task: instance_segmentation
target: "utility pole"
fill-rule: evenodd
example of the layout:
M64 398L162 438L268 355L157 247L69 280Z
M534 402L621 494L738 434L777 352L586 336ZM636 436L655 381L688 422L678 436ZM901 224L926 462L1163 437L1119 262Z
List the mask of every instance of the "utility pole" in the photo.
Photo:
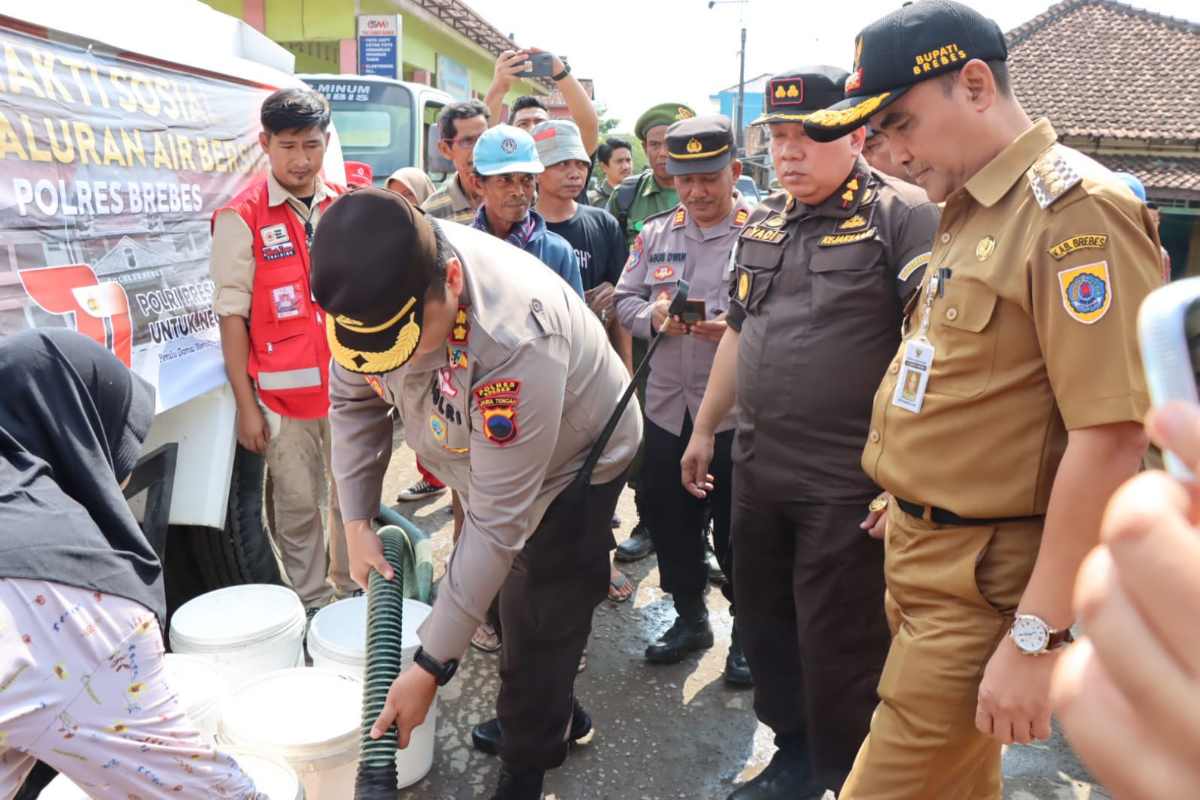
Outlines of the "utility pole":
M709 0L708 5L710 10L717 5L736 4L739 8L740 36L739 63L739 74L737 104L734 110L734 133L736 149L743 153L745 145L744 136L745 123L744 112L746 45L747 32L745 18L745 10L751 0Z

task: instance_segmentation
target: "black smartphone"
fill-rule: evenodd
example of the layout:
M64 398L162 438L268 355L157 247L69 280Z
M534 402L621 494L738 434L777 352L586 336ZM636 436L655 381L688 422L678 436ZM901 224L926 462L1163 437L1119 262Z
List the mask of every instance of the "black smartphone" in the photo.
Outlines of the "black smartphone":
M681 321L685 324L689 326L706 320L706 305L704 300L695 300L689 299L686 304L686 308L681 315Z
M553 67L554 54L547 52L539 52L529 56L529 60L532 65L530 71L517 73L517 77L527 78L528 77L549 77L554 74Z

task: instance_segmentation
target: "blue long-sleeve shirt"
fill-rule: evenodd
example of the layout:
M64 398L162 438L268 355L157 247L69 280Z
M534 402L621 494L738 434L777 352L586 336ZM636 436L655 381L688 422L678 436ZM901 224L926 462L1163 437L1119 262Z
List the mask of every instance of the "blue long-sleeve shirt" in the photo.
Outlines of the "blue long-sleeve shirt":
M504 239L511 244L535 256L570 285L581 298L584 294L580 266L576 255L570 244L561 236L547 229L544 219L535 211L531 209L523 222L517 224ZM486 232L490 232L486 216L485 208L482 206L478 209L472 226Z

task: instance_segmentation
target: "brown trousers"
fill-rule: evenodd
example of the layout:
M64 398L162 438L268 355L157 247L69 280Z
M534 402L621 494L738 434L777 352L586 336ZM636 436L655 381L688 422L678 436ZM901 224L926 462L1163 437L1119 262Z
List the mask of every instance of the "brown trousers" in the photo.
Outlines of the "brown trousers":
M754 488L754 465L734 464L733 545L738 632L755 681L755 711L762 722L772 728L781 746L785 740L808 749L813 779L836 792L849 771L878 701L876 687L890 640L883 608L883 545L858 527L867 514L866 504L830 505L773 500Z
M302 419L283 417L265 408L271 436L265 456L271 477L273 517L272 534L288 579L306 607L319 607L330 599L331 594L346 595L357 589L350 576L344 527L332 474L330 451L330 429L328 418ZM323 524L321 506L328 499L328 522Z
M974 725L978 689L985 666L1008 629L1035 563L1042 532L1041 518L993 526L944 527L908 515L892 504L889 511L886 547L887 615L894 636L879 686L880 703L839 800L998 800L1001 796L1001 744L979 732Z
M518 555L499 595L499 614L502 630L500 665L501 685L497 702L498 717L503 735L500 757L513 768L545 770L559 767L566 758L578 663L589 636L595 607L606 597L609 578L609 553L615 545L610 522L625 476L610 483L565 490L550 505L538 527Z

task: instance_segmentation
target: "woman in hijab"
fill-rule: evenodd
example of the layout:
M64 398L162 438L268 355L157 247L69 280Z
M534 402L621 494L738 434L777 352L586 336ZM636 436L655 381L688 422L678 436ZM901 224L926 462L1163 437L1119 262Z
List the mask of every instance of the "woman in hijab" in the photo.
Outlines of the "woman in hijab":
M215 751L190 722L164 675L162 625L166 618L161 564L131 513L120 488L134 468L154 415L154 389L93 340L66 330L29 331L0 339L0 602L0 799L13 798L37 758L63 773L95 798L260 797L233 758Z
M384 188L400 194L415 206L420 207L435 190L433 183L423 171L416 167L404 167L393 172L389 177Z

